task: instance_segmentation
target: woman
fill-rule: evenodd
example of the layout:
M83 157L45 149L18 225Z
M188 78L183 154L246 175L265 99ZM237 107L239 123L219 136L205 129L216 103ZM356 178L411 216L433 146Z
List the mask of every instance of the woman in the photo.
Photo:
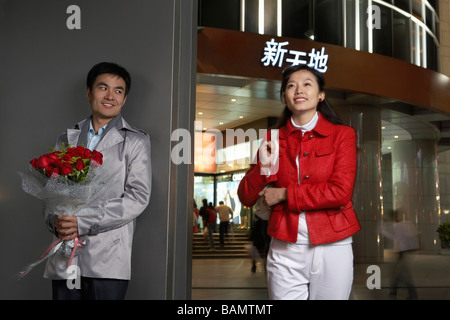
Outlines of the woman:
M286 107L279 124L279 141L264 141L261 145L257 163L250 168L239 185L238 194L242 203L247 206L253 206L260 196L272 209L268 227L268 233L272 239L267 261L269 299L349 299L353 278L353 268L352 235L360 229L351 201L356 172L356 135L351 127L343 125L333 110L325 100L324 79L320 73L304 65L300 65L284 69L280 95Z

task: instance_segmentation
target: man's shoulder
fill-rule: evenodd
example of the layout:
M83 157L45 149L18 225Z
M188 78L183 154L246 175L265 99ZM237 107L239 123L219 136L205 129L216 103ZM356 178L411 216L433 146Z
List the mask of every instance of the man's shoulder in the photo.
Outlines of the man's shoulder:
M124 129L134 133L140 136L147 137L149 137L149 134L144 130L131 125L123 118L122 119L122 125L120 128L120 129Z

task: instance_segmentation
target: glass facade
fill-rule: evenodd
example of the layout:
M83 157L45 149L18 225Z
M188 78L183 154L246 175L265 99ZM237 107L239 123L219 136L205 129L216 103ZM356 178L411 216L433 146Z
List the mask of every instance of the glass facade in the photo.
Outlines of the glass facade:
M338 0L199 0L199 26L222 28L242 31L312 40L380 54L403 60L433 70L438 70L439 42L439 19L437 13L437 2L422 0Z
M450 202L441 195L450 193L447 181L450 177L446 172L449 149L439 145L441 133L434 122L420 116L422 107L407 105L399 101L381 103L377 97L361 95L350 103L343 93L328 99L347 124L351 125L358 132L358 172L353 201L364 229L355 238L355 256L370 260L382 259L384 249L392 249L392 243L383 236L383 229L393 224L394 212L405 209L404 219L416 223L422 231L420 247L423 253L439 253L439 239L435 230L439 224L450 220ZM199 5L199 25L203 26L311 40L345 47L400 59L425 68L438 70L438 9L436 1L402 0L390 1L368 0L216 0L200 0ZM197 204L206 196L215 204L222 199L219 180L245 171L256 153L259 139L249 139L249 141L228 145L216 145L215 166L209 173L208 195L198 195ZM231 192L235 192L239 179L237 174L227 186ZM234 15L232 19L214 19L213 14ZM236 91L237 100L248 99L252 93L246 90L240 98ZM208 174L196 169L197 178ZM220 100L222 104L230 97L224 95ZM214 109L214 104L208 103L206 110ZM214 141L226 141L222 135ZM256 107L260 107L263 100L258 100ZM256 125L255 130L263 128ZM209 129L202 133L208 134Z

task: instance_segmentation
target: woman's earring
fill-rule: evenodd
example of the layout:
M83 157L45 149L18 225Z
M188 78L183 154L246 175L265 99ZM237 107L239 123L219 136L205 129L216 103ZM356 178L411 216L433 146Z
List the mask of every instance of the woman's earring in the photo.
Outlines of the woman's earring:
M321 98L319 98L319 102L322 102L324 100Z

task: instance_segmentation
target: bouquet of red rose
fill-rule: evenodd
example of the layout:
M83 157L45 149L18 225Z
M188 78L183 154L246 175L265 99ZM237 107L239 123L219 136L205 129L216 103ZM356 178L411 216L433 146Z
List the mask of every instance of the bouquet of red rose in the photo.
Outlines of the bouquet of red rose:
M62 150L54 151L31 160L30 163L34 169L49 177L57 177L62 176L66 179L76 182L80 182L86 179L87 174L91 166L96 167L103 164L103 155L96 150L92 151L86 148L79 146L66 148L63 143Z
M54 150L30 161L31 166L29 171L25 173L19 173L22 178L22 187L25 192L43 201L46 214L78 216L93 214L93 210L83 210L95 201L111 180L112 174L106 175L102 169L103 155L97 151L92 151L81 146L73 147L63 144L60 150ZM68 241L57 240L51 245L40 259L26 267L25 271L20 272L18 276L23 277L35 266L56 253L60 254L69 259L68 266L70 266L73 258L84 244L78 237Z

